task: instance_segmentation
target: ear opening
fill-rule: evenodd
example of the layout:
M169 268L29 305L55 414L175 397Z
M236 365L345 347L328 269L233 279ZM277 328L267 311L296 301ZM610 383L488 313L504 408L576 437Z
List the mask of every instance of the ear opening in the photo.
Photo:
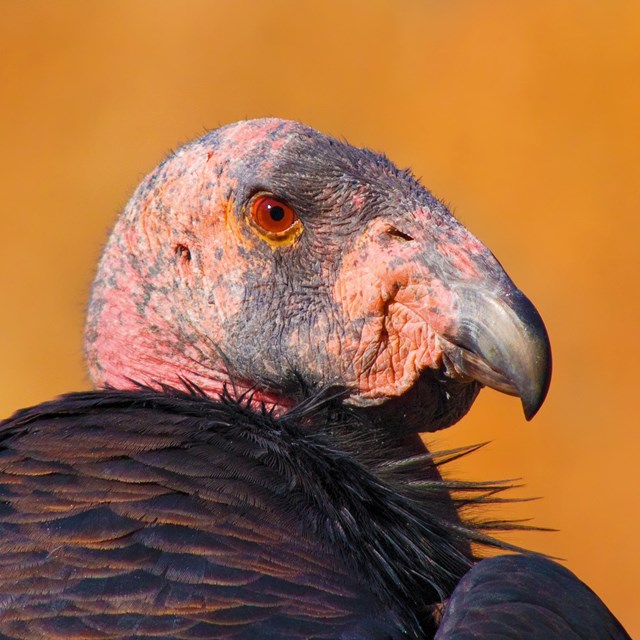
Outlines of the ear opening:
M191 261L191 252L187 245L180 243L175 246L175 253L181 263L187 263Z
M187 245L182 243L177 243L174 249L176 260L176 266L181 277L188 278L192 275L192 267L191 263L192 257L191 251Z

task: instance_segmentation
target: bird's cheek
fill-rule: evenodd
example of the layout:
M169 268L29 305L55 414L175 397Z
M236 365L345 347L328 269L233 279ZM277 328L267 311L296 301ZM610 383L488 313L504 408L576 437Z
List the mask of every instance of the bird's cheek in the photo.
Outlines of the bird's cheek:
M403 262L383 251L371 256L363 263L361 252L358 257L358 262L369 266L359 269L349 264L355 258L351 256L344 261L335 288L336 302L341 305L344 312L346 328L340 342L340 361L344 363L343 377L348 386L353 389L352 402L361 405L377 404L404 393L414 385L424 370L440 368L442 354L438 338L449 323L447 309L451 306L450 294L439 281L423 273L416 273L415 262Z
M358 391L354 403L363 405L379 403L389 398L401 395L410 389L426 369L436 369L441 367L442 351L439 340L438 319L431 324L428 320L429 312L417 313L410 304L405 304L401 290L400 295L385 306L384 313L375 317L370 317L360 324L361 329L359 335L351 337L351 341L343 343L343 350L350 352L351 368L349 372ZM407 298L413 298L417 293L409 288Z

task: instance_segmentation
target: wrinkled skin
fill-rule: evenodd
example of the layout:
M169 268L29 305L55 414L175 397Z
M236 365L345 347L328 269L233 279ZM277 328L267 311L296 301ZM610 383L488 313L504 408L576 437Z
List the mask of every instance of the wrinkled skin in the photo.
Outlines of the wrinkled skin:
M335 386L346 391L346 402L369 409L380 406L380 416L390 409L416 432L449 426L467 412L483 383L521 396L529 415L542 403L549 379L550 360L544 327L532 306L515 287L491 253L407 172L400 171L384 157L337 141L297 123L267 119L238 123L213 132L177 151L143 181L118 221L104 253L92 295L86 333L86 353L91 377L98 386L130 387L135 383L180 385L185 378L215 396L230 381L238 390L255 389L258 398L279 407L294 404L304 390ZM267 237L253 224L249 213L253 196L266 191L288 203L299 217L299 233L284 240ZM488 316L486 325L506 326L500 341L510 345L516 333L521 347L497 356L492 334L476 350L477 318L483 317L483 301L467 304L470 289L498 303L498 312ZM523 301L524 311L504 302L511 296ZM502 319L505 307L515 321Z

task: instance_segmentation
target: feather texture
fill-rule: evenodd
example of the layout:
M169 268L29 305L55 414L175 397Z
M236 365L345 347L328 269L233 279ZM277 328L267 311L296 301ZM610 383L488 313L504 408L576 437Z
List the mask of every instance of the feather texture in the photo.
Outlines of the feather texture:
M390 442L387 428L366 423L362 415L345 409L332 394L315 395L278 418L248 398L211 400L191 385L187 391L139 389L134 391L110 390L73 394L17 413L0 428L0 638L94 639L292 639L407 640L489 638L494 627L474 636L476 620L485 620L484 606L490 601L510 639L523 637L517 623L523 604L504 605L500 599L537 599L543 607L573 585L578 602L588 589L564 568L534 556L516 556L518 572L496 557L476 563L470 544L508 548L485 532L512 524L461 522L451 504L465 508L499 500L505 483L464 483L442 480L437 467L477 448L403 457L403 447ZM531 586L544 579L548 582L541 593ZM437 630L443 607L448 602L441 628Z
M280 638L375 638L422 637L433 628L432 608L447 595L472 564L467 542L483 534L429 514L428 495L440 498L444 488L433 481L418 487L410 482L435 463L434 457L378 462L359 434L364 426L343 411L336 417L330 401L315 397L280 418L227 397L214 403L192 388L189 392L141 390L77 393L18 413L3 425L0 444L1 542L0 551L0 631L8 637L87 638Z

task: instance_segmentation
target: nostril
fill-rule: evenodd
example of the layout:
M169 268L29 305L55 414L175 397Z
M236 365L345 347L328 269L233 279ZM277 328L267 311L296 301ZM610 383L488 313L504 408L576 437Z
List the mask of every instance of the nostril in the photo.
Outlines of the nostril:
M396 237L406 241L412 241L414 238L408 234L405 233L393 226L389 226L386 230L387 234L393 237Z

